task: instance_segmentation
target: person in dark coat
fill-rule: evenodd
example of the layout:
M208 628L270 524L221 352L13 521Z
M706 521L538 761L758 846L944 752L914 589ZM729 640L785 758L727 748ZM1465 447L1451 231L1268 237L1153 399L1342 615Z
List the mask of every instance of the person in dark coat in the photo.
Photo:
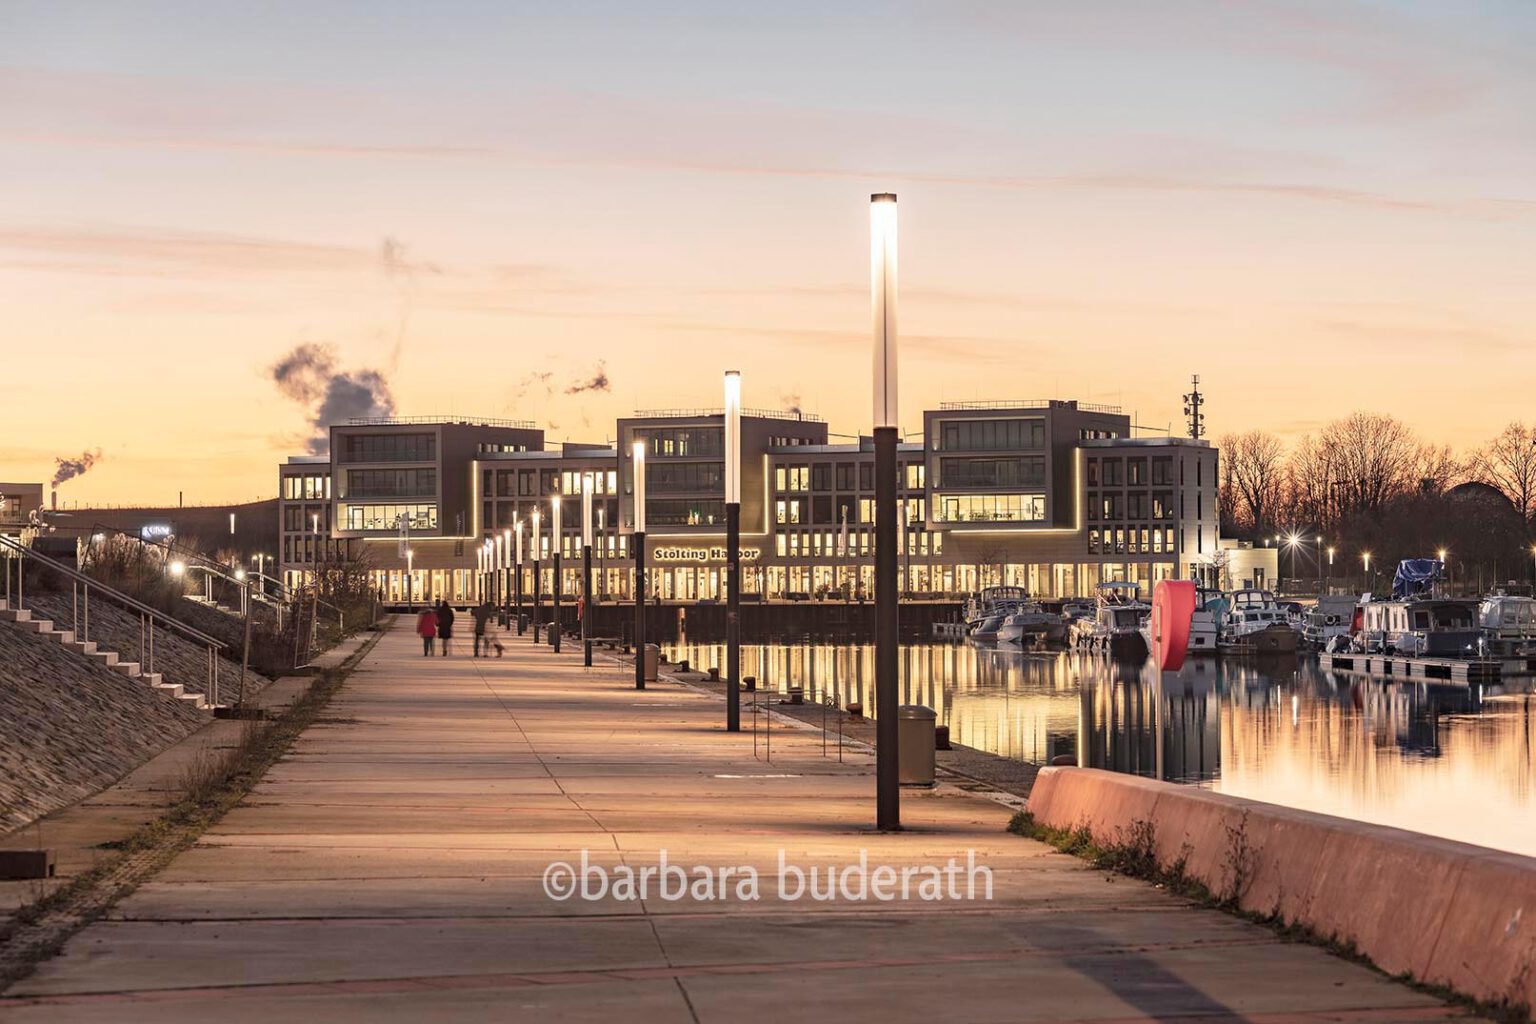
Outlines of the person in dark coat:
M491 649L494 648L498 657L503 656L504 648L489 630L497 612L488 599L472 610L474 625L474 656L480 658L483 646L485 655L489 656Z
M448 656L455 614L451 606L445 599L438 604L437 615L437 621L438 637L441 642L441 653L444 657Z

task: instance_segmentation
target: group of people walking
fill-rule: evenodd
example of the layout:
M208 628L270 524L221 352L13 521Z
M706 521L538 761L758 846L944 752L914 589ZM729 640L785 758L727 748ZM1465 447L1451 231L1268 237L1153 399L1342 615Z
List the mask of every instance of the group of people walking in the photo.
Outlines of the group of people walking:
M428 605L418 614L416 630L423 642L423 656L432 656L436 642L441 642L441 656L449 656L456 613L445 599L434 605ZM489 633L489 626L496 614L496 609L488 600L470 610L474 625L473 657L481 657L482 649L487 657L494 648L497 658L504 654L504 647L495 636Z

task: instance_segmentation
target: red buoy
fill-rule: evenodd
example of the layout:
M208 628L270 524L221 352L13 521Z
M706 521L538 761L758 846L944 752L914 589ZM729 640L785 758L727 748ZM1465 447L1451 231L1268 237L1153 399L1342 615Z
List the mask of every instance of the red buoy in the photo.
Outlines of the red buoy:
M1161 671L1176 671L1181 668L1187 655L1191 623L1197 600L1195 583L1187 580L1163 580L1156 584L1153 595L1151 625L1154 658Z

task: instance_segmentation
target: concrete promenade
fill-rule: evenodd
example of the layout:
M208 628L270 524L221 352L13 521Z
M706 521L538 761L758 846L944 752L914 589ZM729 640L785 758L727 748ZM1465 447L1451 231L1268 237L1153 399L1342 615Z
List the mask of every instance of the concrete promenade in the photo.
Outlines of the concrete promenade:
M0 999L3 1022L563 1020L626 1021L1129 1021L1151 1019L1282 1021L1418 1021L1457 1018L1459 1011L1314 948L1281 942L1268 932L1005 833L1009 809L953 787L904 795L905 834L873 834L873 763L866 754L824 757L819 733L775 725L772 764L754 757L752 736L724 734L720 701L665 682L637 693L628 666L583 667L576 644L559 656L514 638L504 659L469 659L468 639L455 641L455 657L427 659L403 621L363 661L328 711L242 805L164 871ZM794 866L856 865L863 849L870 865L938 865L969 850L993 872L993 900L783 902L777 887L779 851ZM551 900L541 882L551 861L578 861L583 849L597 866L655 865L662 849L673 864L757 867L759 900L660 900L587 900Z

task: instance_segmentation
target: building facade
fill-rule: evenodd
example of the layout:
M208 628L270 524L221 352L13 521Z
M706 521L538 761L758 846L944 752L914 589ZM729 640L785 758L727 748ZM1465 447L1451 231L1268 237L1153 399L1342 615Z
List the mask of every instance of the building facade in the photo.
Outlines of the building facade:
M595 588L600 599L632 600L633 443L645 444L648 590L653 599L684 603L723 598L725 589L724 418L720 410L657 410L618 420L615 445L570 443L547 449L542 432L529 424L488 421L394 420L350 423L332 428L331 458L294 457L280 467L280 549L285 582L300 586L319 558L365 559L386 603L416 602L427 596L472 601L485 580L481 567L511 565L521 523L524 593L532 593L535 558L546 593L558 551L567 594L579 591L583 481L593 490ZM1044 599L1091 595L1099 582L1199 578L1216 583L1221 563L1217 523L1217 451L1207 443L1178 437L1132 438L1129 418L1113 408L1054 400L947 404L923 414L924 436L898 447L901 589L914 599L949 598L991 585L1017 585ZM832 444L825 423L804 414L746 409L742 422L742 549L744 593L749 600L857 599L873 594L874 454L870 438ZM561 534L551 536L552 503L561 506Z

